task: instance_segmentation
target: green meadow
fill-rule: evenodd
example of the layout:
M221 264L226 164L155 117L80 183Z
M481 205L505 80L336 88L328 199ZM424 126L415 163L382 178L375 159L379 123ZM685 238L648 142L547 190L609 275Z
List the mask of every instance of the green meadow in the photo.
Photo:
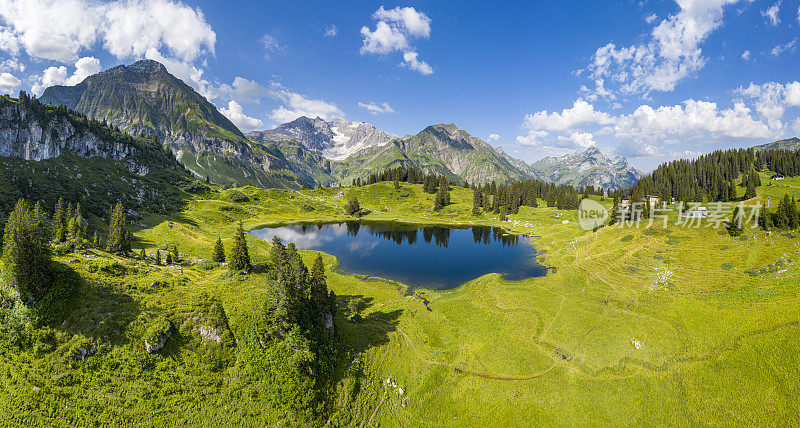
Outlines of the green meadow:
M737 238L705 219L694 227L676 226L677 210L669 211L667 228L659 221L651 227L611 226L585 232L577 224L577 211L523 207L505 223L495 214L472 215L472 190L453 187L450 206L433 212L434 195L424 193L420 185L381 182L373 185L312 190L237 188L185 196L185 210L172 216L147 215L134 231L133 253L144 249L151 261L114 256L98 250L58 255L60 285L51 295L53 309L34 345L21 352L4 352L0 368L0 426L189 425L450 426L743 425L790 426L798 421L800 390L800 236L748 227ZM500 226L514 233L533 235L541 264L551 268L546 276L513 282L491 273L449 291L417 289L408 297L405 285L373 278L365 279L340 272L335 257L323 254L329 287L337 296L335 364L312 416L300 416L285 400L299 400L308 386L263 370L270 361L252 334L253 310L267 299L265 273L236 274L208 259L218 236L229 249L239 220L247 230L292 223L347 220L342 207L354 196L368 212L363 220L422 224ZM784 194L800 198L800 178L771 182L765 174L753 202L770 200L772 208ZM142 339L153 325L166 320L176 329L161 351L148 355ZM175 245L185 262L180 266L155 266L151 260L157 249L163 254ZM249 251L255 265L267 262L271 244L248 236ZM359 322L351 322L344 309L349 300L359 297L367 303ZM209 341L197 332L209 324L221 334L221 341ZM89 356L77 361L76 352L94 347ZM302 251L309 267L317 253Z

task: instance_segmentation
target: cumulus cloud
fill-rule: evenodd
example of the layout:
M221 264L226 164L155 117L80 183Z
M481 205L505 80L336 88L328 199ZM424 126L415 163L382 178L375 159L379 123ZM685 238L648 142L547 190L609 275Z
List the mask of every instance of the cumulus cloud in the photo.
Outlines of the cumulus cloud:
M431 20L423 13L417 11L412 7L405 7L403 8L397 7L387 10L382 6L373 14L373 19L394 23L406 30L410 34L417 37L429 37L431 30L430 26Z
M404 60L405 61L401 64L411 69L419 72L424 75L429 75L433 73L432 67L427 63L418 59L418 55L417 52L410 51L403 53Z
M501 137L500 136L500 135L496 133L493 133L489 135L487 139L489 141L499 141Z
M751 82L748 87L740 87L734 90L735 94L747 99L754 101L757 112L767 119L773 128L781 127L780 120L783 116L787 107L795 107L800 106L800 82L795 81L786 84L782 84L775 82L769 82L761 84L755 84Z
M751 52L748 50L746 50L742 53L741 58L745 61L749 61L751 56Z
M243 132L248 132L254 129L263 128L263 123L261 120L245 115L241 105L235 101L230 101L227 108L223 107L218 110Z
M657 15L653 13L652 14L645 16L644 19L647 24L651 24L655 22L657 19Z
M391 106L388 103L384 102L380 105L373 102L368 103L358 102L359 107L368 111L370 114L375 115L386 113L393 113L395 112Z
M416 38L429 38L431 30L430 25L431 21L428 16L412 7L397 8L386 10L382 5L372 16L377 22L373 31L368 26L361 27L361 34L363 38L363 43L360 51L361 55L370 54L385 55L398 51L403 53L403 65L424 75L429 75L433 73L433 68L427 63L419 59L418 55L410 40Z
M152 49L162 50L183 61L192 61L202 54L215 52L216 35L200 10L169 0L120 0L104 3L87 0L0 0L0 19L4 24L0 33L0 48L13 54L21 47L32 57L70 63L76 61L83 50L90 49L100 42L112 55L120 59L143 56Z
M614 137L620 145L619 153L631 156L650 156L658 153L657 144L674 144L690 142L702 143L736 139L751 140L778 137L786 128L780 120L771 120L776 114L766 109L758 109L760 117L756 116L743 102L737 102L730 108L721 108L715 103L689 99L678 105L652 107L648 105L641 105L630 114L614 115L596 110L592 105L582 100L577 100L571 108L558 112L542 111L526 116L522 126L528 133L517 137L517 143L546 151L556 149L581 149L593 144L595 135L605 135ZM783 86L783 100L800 103L800 83ZM739 91L755 94L758 90L750 88Z
M527 115L524 121L523 127L534 130L557 131L566 131L582 125L591 124L595 124L604 125L613 123L614 119L611 115L595 110L594 106L583 100L577 100L571 108L565 109L560 112L555 112L550 113L546 110Z
M613 43L609 43L597 49L588 67L589 75L592 79L605 78L615 83L623 94L647 94L653 91L669 92L674 90L678 82L703 68L706 62L700 46L710 34L721 26L724 6L737 2L739 0L707 0L699 1L677 0L680 11L663 20L653 29L645 42L627 47L618 47Z
M224 84L220 85L216 93L223 98L241 103L260 103L260 99L271 94L269 88L263 86L255 81L238 76L233 79L232 85Z
M43 71L42 75L36 78L31 90L35 95L39 96L48 87L56 85L64 85L73 86L81 82L88 76L98 73L101 69L100 61L96 58L92 57L84 57L75 62L75 71L70 77L66 66L49 67Z
M556 141L557 142L556 147L572 149L584 149L596 145L593 134L586 132L573 132L566 136L559 136Z
M767 22L773 26L777 26L780 23L779 12L781 1L779 1L774 4L765 10L761 11L761 15L767 19Z
M367 27L362 27L361 33L364 38L362 47L359 51L363 54L367 53L378 54L386 54L395 51L404 50L409 48L409 42L405 36L398 27L389 24L383 21L379 21L376 25L375 30L371 30Z
M326 120L344 116L344 114L336 105L320 100L309 99L305 95L293 92L278 84L273 84L274 88L272 92L273 97L282 102L284 105L272 110L270 114L270 118L277 123L284 123L289 122L303 116L312 118L319 117Z
M19 87L21 83L20 79L8 72L0 72L0 94L14 94Z

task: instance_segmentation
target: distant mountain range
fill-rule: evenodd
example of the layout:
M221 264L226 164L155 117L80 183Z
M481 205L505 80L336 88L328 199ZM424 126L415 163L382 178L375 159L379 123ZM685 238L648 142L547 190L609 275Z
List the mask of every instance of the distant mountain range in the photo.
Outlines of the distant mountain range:
M597 147L591 146L582 153L553 157L547 157L531 165L532 172L543 179L559 184L568 184L581 187L591 185L595 187L614 188L628 188L643 176L642 172L630 166L625 158L620 156L611 159L602 154Z
M788 139L780 140L774 142L756 146L754 146L755 149L760 151L767 150L776 149L795 150L800 149L800 138L793 137Z
M607 159L594 147L581 154L544 159L531 165L510 156L451 124L431 125L417 134L397 138L368 124L339 118L329 121L318 118L302 117L271 130L250 132L246 136L212 104L179 79L173 76L158 62L144 59L129 66L121 65L91 76L75 86L53 86L44 91L40 101L58 106L62 105L114 126L132 135L153 135L174 152L178 160L197 176L208 177L217 184L298 188L301 184L316 185L350 184L352 180L386 168L399 166L416 167L428 173L442 174L457 182L483 183L493 181L501 182L536 178L561 184L627 187L642 175L630 166L624 158Z

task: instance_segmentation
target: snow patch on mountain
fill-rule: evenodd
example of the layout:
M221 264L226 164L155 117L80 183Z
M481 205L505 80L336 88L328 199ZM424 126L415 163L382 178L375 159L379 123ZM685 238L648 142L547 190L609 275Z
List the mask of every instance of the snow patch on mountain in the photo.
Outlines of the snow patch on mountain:
M260 142L270 142L295 141L300 143L308 149L316 152L330 160L339 161L361 152L388 144L394 137L376 128L370 124L362 122L352 122L340 117L330 121L326 121L318 117L313 119L306 117L301 117L291 122L280 125L272 130L252 132L246 135L252 140Z

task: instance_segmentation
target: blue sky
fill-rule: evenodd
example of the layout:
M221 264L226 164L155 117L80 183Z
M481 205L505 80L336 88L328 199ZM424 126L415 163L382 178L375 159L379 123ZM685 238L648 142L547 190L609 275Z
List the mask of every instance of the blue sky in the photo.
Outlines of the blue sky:
M32 91L37 94L51 84L74 84L90 73L146 57L158 60L212 101L243 130L269 128L302 114L369 122L394 135L414 133L433 123L452 123L526 161L582 150L594 143L609 155L626 155L636 167L648 170L663 161L729 147L744 147L800 134L800 85L796 76L800 0L701 0L493 2L329 2L123 0L108 2L85 0L0 0L0 92Z

